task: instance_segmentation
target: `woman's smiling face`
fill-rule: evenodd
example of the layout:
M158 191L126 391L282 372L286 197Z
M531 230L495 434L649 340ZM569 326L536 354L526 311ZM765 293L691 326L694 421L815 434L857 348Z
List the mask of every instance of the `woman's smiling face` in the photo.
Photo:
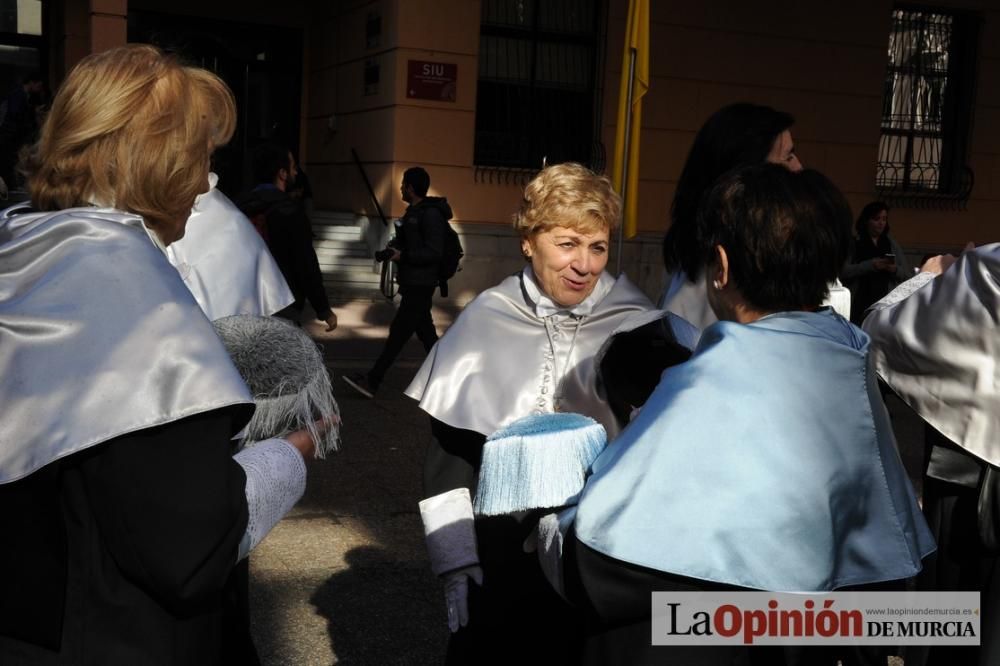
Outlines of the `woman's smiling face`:
M609 233L607 229L587 234L570 227L556 226L522 240L522 250L530 259L535 277L543 290L553 301L562 306L572 307L586 299L593 290L608 261Z

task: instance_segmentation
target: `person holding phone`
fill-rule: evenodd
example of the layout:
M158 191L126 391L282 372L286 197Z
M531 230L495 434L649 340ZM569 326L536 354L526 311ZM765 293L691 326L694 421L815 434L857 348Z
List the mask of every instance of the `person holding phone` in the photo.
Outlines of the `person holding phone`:
M841 272L841 279L851 292L851 322L860 325L868 308L913 274L912 270L901 247L889 234L888 207L884 202L875 201L866 205L856 221L854 242L850 259Z

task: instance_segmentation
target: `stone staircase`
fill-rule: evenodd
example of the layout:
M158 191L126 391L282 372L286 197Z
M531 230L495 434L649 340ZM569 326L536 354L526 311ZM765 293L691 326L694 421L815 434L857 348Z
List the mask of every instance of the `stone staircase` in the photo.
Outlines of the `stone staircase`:
M312 226L315 236L314 245L324 280L327 293L332 303L340 303L357 300L385 300L379 290L379 278L378 265L372 258L373 253L365 239L365 227L353 213L317 210L311 215Z

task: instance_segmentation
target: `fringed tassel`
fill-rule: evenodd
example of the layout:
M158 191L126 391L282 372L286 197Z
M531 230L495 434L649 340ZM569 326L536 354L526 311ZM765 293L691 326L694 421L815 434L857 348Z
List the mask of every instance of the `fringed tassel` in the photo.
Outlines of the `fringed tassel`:
M534 509L558 507L574 503L582 490L589 467L606 445L606 433L603 427L593 419L577 414L542 414L521 419L491 435L484 448L475 505L476 514L486 516L499 515Z
M236 315L213 322L234 363L253 394L257 408L245 431L244 440L247 446L272 438L281 437L300 429L307 429L316 443L316 457L323 458L329 452L337 449L339 441L339 425L330 426L322 436L316 426L316 420L339 420L339 409L333 396L331 382L318 346L302 330L275 318L244 315Z
M333 397L330 378L325 368L321 368L309 383L297 393L283 395L280 387L273 397L262 397L254 398L257 408L246 430L246 440L250 446L257 442L276 437L282 437L300 429L307 429L316 444L316 458L325 458L326 454L337 450L339 445L339 427L333 426L320 435L316 427L316 421L321 418L335 417L339 424L339 408Z

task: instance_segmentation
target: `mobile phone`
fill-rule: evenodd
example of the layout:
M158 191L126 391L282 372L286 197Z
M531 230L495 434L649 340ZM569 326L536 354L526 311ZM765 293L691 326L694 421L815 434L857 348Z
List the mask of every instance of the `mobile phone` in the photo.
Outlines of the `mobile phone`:
M888 259L894 260L895 258L895 254L893 253L887 253L883 255L883 258Z

